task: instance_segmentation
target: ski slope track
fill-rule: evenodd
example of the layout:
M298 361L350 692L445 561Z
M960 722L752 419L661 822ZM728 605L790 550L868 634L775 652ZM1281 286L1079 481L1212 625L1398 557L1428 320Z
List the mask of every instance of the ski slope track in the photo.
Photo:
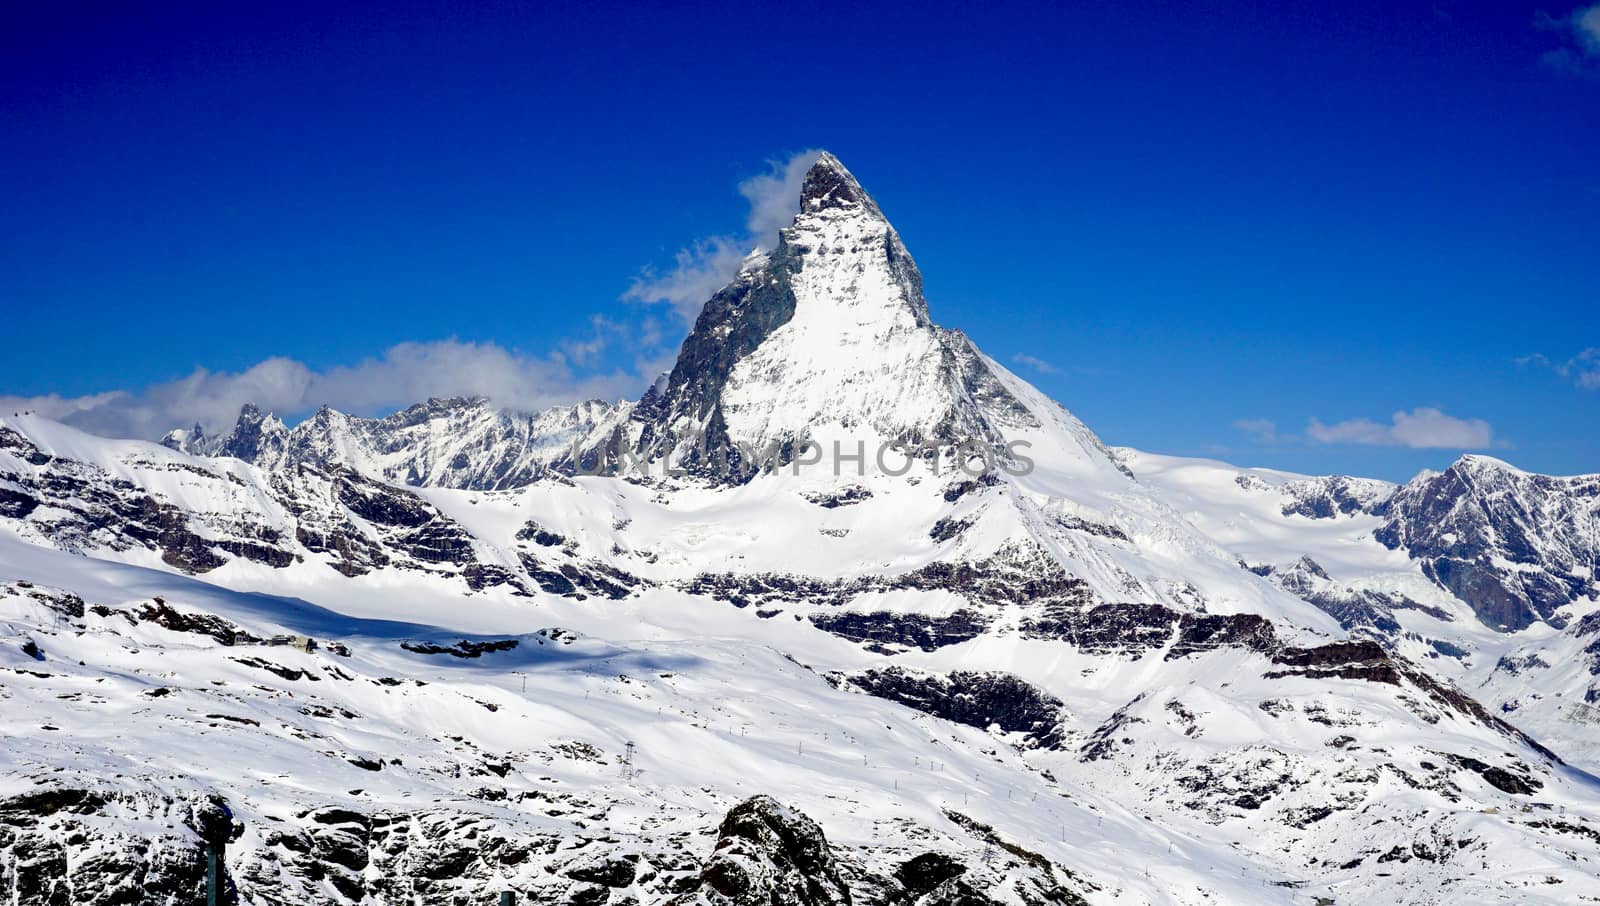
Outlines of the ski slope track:
M225 840L230 896L245 904L493 904L502 890L547 904L1097 904L1572 903L1600 901L1600 476L1547 477L1476 456L1400 485L1343 476L1311 477L1107 447L1080 420L933 319L915 263L883 212L837 159L824 153L806 177L796 220L705 305L673 369L639 399L512 414L483 399L435 399L376 420L323 409L295 427L248 405L230 433L176 430L160 443L99 438L22 412L0 421L0 901L15 904L199 903L208 841Z

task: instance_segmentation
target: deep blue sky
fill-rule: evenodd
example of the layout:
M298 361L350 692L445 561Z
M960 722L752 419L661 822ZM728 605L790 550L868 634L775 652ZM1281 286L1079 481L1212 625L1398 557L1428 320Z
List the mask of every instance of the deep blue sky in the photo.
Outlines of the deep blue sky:
M0 38L0 295L5 327L0 395L78 395L161 384L202 368L229 373L283 355L318 371L356 363L401 342L457 338L537 356L594 335L595 314L624 325L578 374L638 369L653 319L673 345L684 331L668 310L619 301L635 276L700 238L740 233L747 210L736 183L799 148L836 152L880 201L920 263L936 321L967 330L988 353L1038 383L1113 443L1309 471L1343 471L1397 478L1448 463L1458 451L1309 440L1306 428L1426 408L1492 425L1493 454L1540 472L1600 471L1600 390L1578 386L1585 363L1566 363L1600 342L1600 46L1585 45L1572 5L1387 1L1367 4L1188 3L920 6L916 12L821 4L701 6L697 12L589 4L463 4L357 11L354 5L10 8ZM1241 420L1271 420L1279 437L1264 442L1235 426ZM1384 439L1380 429L1354 427L1338 437ZM1014 359L1020 353L1052 364L1044 374Z

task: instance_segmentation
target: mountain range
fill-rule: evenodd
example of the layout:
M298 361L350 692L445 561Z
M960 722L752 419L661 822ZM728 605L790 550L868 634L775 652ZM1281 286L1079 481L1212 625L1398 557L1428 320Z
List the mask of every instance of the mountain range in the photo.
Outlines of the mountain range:
M1600 476L1544 477L1480 455L1399 484L1346 476L1305 476L1108 446L1071 413L932 318L917 266L884 213L839 160L824 153L805 177L798 216L702 308L673 368L636 401L594 402L518 415L483 399L433 399L379 419L322 409L293 427L251 405L227 434L178 429L159 442L102 439L27 413L0 418L0 695L7 746L0 768L0 890L17 903L193 903L201 893L206 849L222 842L238 903L493 903L500 890L548 904L865 904L1577 902L1600 898Z

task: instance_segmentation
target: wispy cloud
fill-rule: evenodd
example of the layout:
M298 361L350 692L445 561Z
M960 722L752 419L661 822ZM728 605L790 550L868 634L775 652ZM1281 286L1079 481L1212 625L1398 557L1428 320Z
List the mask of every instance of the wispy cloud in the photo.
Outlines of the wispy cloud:
M1025 353L1017 353L1012 358L1014 362L1027 366L1040 374L1049 375L1058 374L1062 371L1053 364L1047 361Z
M1587 390L1600 390L1600 347L1588 347L1565 361L1556 362L1539 352L1513 359L1515 364L1527 367L1548 368L1560 376L1571 380L1577 387Z
M1400 446L1412 448L1483 449L1495 446L1491 425L1481 419L1464 419L1451 416L1436 408L1422 407L1408 412L1400 411L1393 414L1389 423L1385 424L1368 419L1353 419L1327 424L1315 418L1310 419L1306 433L1311 440L1325 444Z
M1255 442L1263 444L1272 444L1278 440L1277 427L1274 421L1267 419L1243 419L1234 421L1233 426L1248 435Z
M624 301L669 305L685 325L693 323L705 301L736 275L745 257L754 250L769 250L776 245L779 229L788 225L799 211L799 198L805 174L821 153L820 149L807 149L780 161L768 161L768 171L742 181L737 189L750 205L743 235L715 235L698 240L677 253L672 267L664 271L646 268L621 297Z
M799 199L805 175L823 152L821 148L799 151L783 161L768 161L768 172L751 177L739 183L739 192L751 205L745 229L757 248L770 249L776 245L778 231L791 223L799 211Z
M0 396L0 414L28 410L106 436L154 439L172 428L199 423L210 432L231 426L243 403L250 402L289 417L326 404L345 412L371 414L394 409L431 397L485 396L504 408L527 411L593 397L611 400L633 395L672 361L670 355L644 353L629 366L601 373L584 373L577 367L592 362L611 336L627 328L596 319L596 335L543 356L529 356L496 344L448 340L402 343L353 364L316 370L295 359L272 356L241 372L215 372L201 367L182 378L132 391L116 391L79 397L43 396L34 397Z
M669 305L684 324L692 324L706 301L736 275L743 260L753 248L730 236L715 236L697 241L694 245L676 252L674 265L663 273L647 267L621 297L625 301L652 304L663 303Z
M1540 62L1551 70L1567 74L1600 79L1600 2L1586 7L1580 7L1561 17L1554 17L1540 10L1534 22L1537 28L1559 34L1563 40L1563 46L1548 51L1541 56Z
M1557 368L1558 373L1571 379L1579 387L1590 390L1600 389L1600 347L1592 347L1584 350L1567 362Z

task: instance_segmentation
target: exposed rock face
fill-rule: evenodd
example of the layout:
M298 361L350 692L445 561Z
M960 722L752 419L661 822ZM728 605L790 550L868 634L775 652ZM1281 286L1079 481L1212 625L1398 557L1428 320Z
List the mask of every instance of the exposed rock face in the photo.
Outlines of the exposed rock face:
M436 655L442 654L465 659L475 659L491 653L514 650L519 644L517 639L498 639L484 641L464 640L448 646L424 642L406 642L401 645L403 649L421 654Z
M206 635L226 646L255 643L261 640L228 621L212 614L188 613L177 610L158 597L153 603L141 606L135 613L126 615L129 620L137 619L154 623L172 631Z
M1020 734L1029 746L1056 749L1062 746L1062 724L1065 714L1060 700L1013 675L1000 672L956 671L944 676L913 673L898 666L853 674L843 679L847 685L872 695L901 703L928 714L981 729L996 727L1004 732Z
M370 479L347 467L335 466L324 471L304 464L274 475L273 484L285 509L296 518L295 537L306 550L327 560L336 570L348 576L360 575L379 567L392 565L420 570L452 574L477 563L471 536L459 525L413 492Z
M1386 547L1405 549L1431 579L1471 606L1482 622L1491 628L1513 632L1540 621L1561 624L1557 611L1578 597L1600 594L1595 568L1600 559L1600 475L1561 478L1525 473L1488 457L1464 456L1442 474L1424 474L1400 489L1386 505L1388 519L1376 536Z
M72 552L149 550L183 573L204 574L239 559L281 569L302 562L322 563L346 577L358 577L386 567L461 579L470 592L499 587L525 597L540 589L580 599L595 596L622 600L647 583L614 565L581 555L562 538L536 529L516 539L554 550L519 550L510 563L480 560L476 539L464 527L412 489L375 478L330 456L307 457L325 463L289 462L263 474L233 463L134 453L103 463L50 455L16 431L0 432L0 518L16 519L25 534ZM272 419L246 412L250 426L261 429L260 437L278 437ZM283 446L263 443L256 451L292 449L304 439L289 438ZM164 478L180 475L181 497ZM123 476L155 476L148 486ZM225 438L200 438L220 449Z
M811 623L821 629L850 640L867 644L875 650L887 653L894 651L894 646L932 651L979 637L992 620L972 610L962 609L942 617L919 614L902 614L887 612L857 613L853 612L812 614L809 618Z
M1600 677L1600 611L1587 615L1572 625L1569 630L1576 638L1587 641L1582 651L1591 675ZM1590 691L1589 701L1600 701L1600 689Z
M730 441L722 408L722 392L736 364L756 349L770 334L793 317L796 302L791 280L802 265L796 253L781 236L778 247L769 255L749 258L735 281L715 294L704 306L664 386L653 386L641 400L634 416L640 424L638 445L650 460L669 455L691 473L716 478L754 474L755 465L743 462L743 454ZM782 462L793 460L793 447L781 451Z
M1377 480L1335 475L1299 481L1284 486L1282 490L1285 500L1281 510L1284 515L1296 514L1316 519L1327 519L1361 513L1371 514L1379 511L1395 489L1395 485Z
M206 839L231 837L232 831L224 804L213 800L186 801L153 795L102 793L80 788L45 786L0 802L0 893L9 902L47 906L74 906L81 903L181 906L204 901Z
M1192 614L1153 604L1102 604L1091 607L1050 606L1024 621L1021 628L1027 637L1067 640L1086 652L1136 657L1166 647L1165 659L1170 660L1218 648L1240 648L1267 652L1277 645L1271 622L1255 614Z
M223 902L291 906L308 903L423 902L463 906L478 906L503 870L556 852L536 883L515 885L518 902L566 906L661 902L697 881L691 863L664 850L646 857L615 842L537 833L470 814L445 809L370 813L326 805L262 827L259 845L229 853ZM205 902L207 841L230 843L247 831L220 798L177 798L149 788L104 793L80 788L45 786L0 800L0 897L29 906L187 906ZM832 857L824 842L822 862L803 861L805 868L831 871ZM844 900L770 901L805 903L849 903Z
M731 810L721 824L717 846L702 868L698 893L676 902L709 906L849 906L852 900L822 829L807 816L782 805L768 796L755 796Z
M234 457L249 462L274 462L285 455L285 448L290 445L291 439L284 423L271 414L263 414L257 405L247 403L242 408L234 430L228 434L214 439L211 455Z
M1322 679L1332 678L1358 680L1398 686L1412 685L1437 707L1455 712L1529 748L1556 763L1560 763L1560 758L1519 729L1485 709L1482 704L1453 685L1436 678L1408 660L1394 655L1373 640L1346 640L1309 648L1285 647L1272 652L1273 669L1264 674L1268 679L1294 675Z
M1270 566L1252 567L1252 571L1269 578L1278 586L1312 604L1337 619L1346 630L1366 629L1391 638L1402 631L1394 615L1397 610L1418 610L1443 621L1452 619L1445 611L1423 605L1402 594L1351 588L1334 581L1320 564L1307 555L1287 568L1281 569Z
M163 561L186 572L201 573L215 569L235 556L280 568L294 561L281 528L224 513L207 525L185 509L143 487L91 463L47 454L18 433L7 430L0 437L0 452L8 453L23 466L15 471L0 465L0 515L27 520L29 527L65 550L82 551L101 547L123 552L141 547L158 553ZM134 468L186 470L207 481L225 484L224 476L195 466L170 466L135 461Z
M615 600L627 598L635 589L648 586L647 582L607 563L594 560L572 560L554 565L530 554L522 553L518 556L526 572L543 591L582 601L592 596Z
M966 866L959 861L942 853L928 852L906 860L896 869L896 878L911 896L920 898L932 893L966 872Z
M802 576L770 574L700 574L682 586L685 591L725 600L738 606L804 603L819 605L839 605L862 593L876 591L912 590L953 592L975 605L1004 606L1061 604L1079 607L1093 600L1085 583L1069 574L1038 545L1006 545L988 557L970 561L938 562L894 576L867 576L850 580L825 580Z
M982 864L970 863L944 851L927 851L889 865L887 871L864 872L859 865L847 865L826 840L822 828L805 815L760 794L733 808L719 827L719 839L689 891L672 901L672 906L847 906L853 902L900 906L999 906L1003 904L1085 906L1079 890L1096 886L1040 854L1001 836L990 826L951 810L945 816L984 856Z
M835 490L814 492L805 495L808 501L826 509L834 509L840 507L854 505L872 498L873 494L869 489L856 485L849 485Z
M974 883L977 879L967 875L950 879L937 886L922 899L913 901L922 906L983 906L1009 901L1032 905L1087 906L1088 902L1077 890L1085 888L1093 891L1097 887L1039 853L1001 835L993 827L954 810L945 809L946 818L986 845L984 850L992 856L999 853L1001 883ZM990 894L999 894L1004 900L995 898Z

